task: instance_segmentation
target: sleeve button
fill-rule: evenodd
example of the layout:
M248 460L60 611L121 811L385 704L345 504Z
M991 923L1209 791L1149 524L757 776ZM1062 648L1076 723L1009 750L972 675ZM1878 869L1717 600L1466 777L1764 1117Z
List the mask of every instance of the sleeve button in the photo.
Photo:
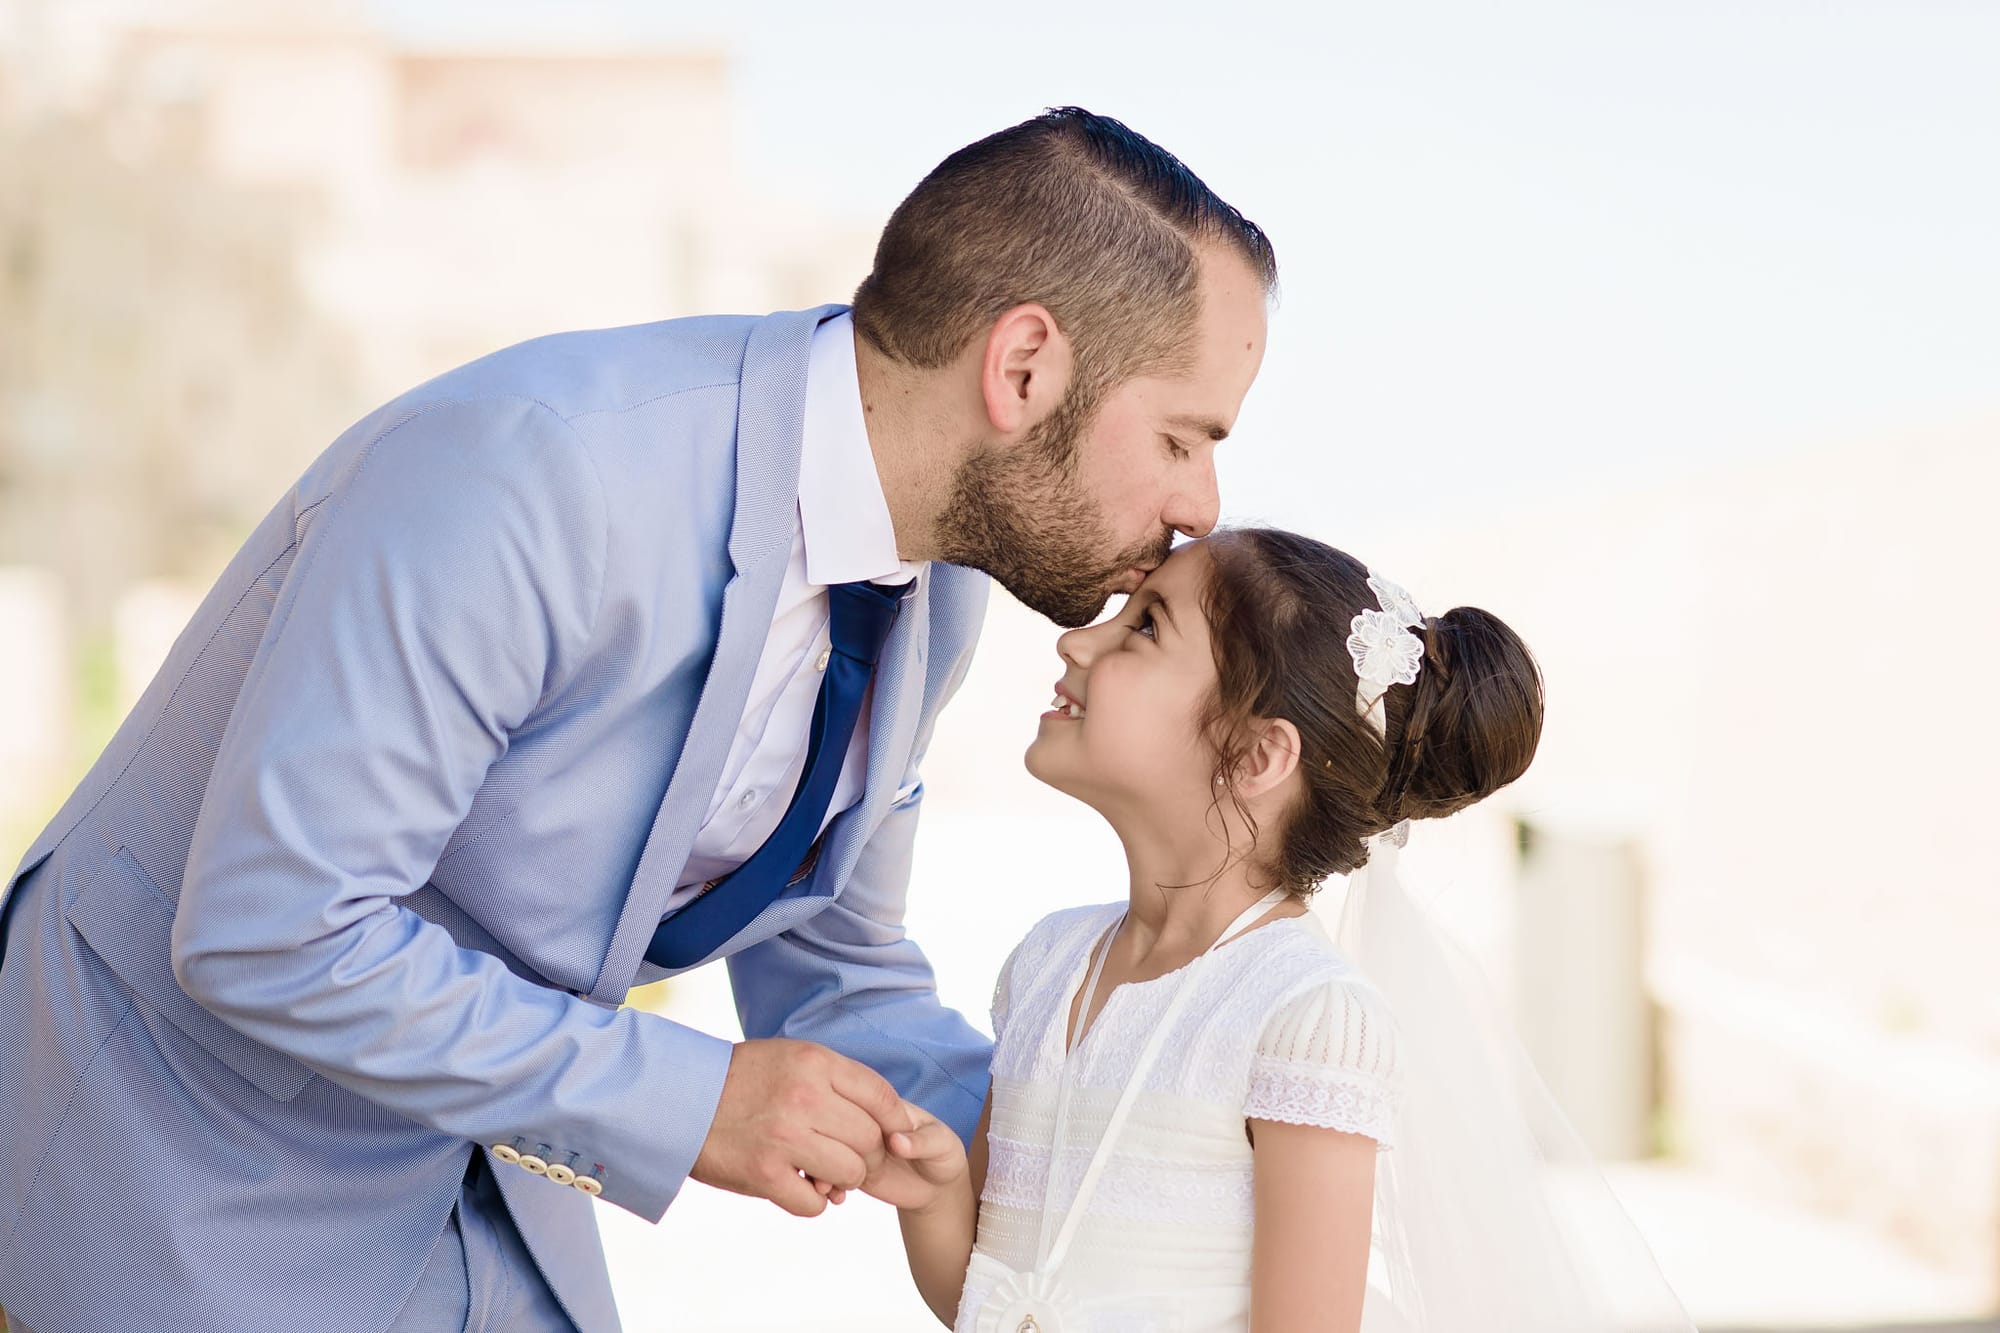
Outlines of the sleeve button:
M544 1158L534 1154L522 1154L519 1158L517 1165L533 1174L542 1175L548 1171L548 1164Z
M545 1173L548 1179L558 1184L566 1185L571 1184L576 1180L576 1173L570 1166L560 1163L550 1163L547 1168Z
M578 1176L573 1182L572 1187L589 1196L596 1196L601 1194L603 1189L602 1181L593 1176Z
M521 1155L517 1149L510 1144L493 1144L490 1150L494 1156L504 1163L512 1165L521 1163Z

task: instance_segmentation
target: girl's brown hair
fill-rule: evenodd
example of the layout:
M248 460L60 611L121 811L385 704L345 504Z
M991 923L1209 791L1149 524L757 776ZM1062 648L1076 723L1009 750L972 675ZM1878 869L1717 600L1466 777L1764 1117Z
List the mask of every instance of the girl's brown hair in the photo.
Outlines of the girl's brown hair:
M1246 528L1222 531L1207 541L1211 558L1204 599L1218 675L1217 692L1200 722L1217 747L1217 775L1247 819L1232 778L1248 747L1250 719L1288 719L1300 732L1302 790L1272 845L1260 839L1256 852L1266 872L1294 894L1310 894L1327 875L1351 873L1368 859L1364 840L1407 819L1439 818L1471 805L1521 776L1534 756L1543 722L1543 689L1539 669L1522 640L1498 618L1478 608L1457 607L1415 629L1425 647L1416 683L1391 686L1385 696L1386 736L1379 736L1356 708L1357 675L1346 641L1354 615L1380 606L1359 560L1310 538L1274 529Z

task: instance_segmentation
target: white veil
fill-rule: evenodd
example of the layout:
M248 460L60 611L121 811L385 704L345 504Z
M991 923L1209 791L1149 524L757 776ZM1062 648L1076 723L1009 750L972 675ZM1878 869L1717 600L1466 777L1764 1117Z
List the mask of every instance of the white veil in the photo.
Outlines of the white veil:
M1409 898L1396 876L1395 862L1406 825L1374 840L1369 863L1351 877L1337 927L1338 946L1386 998L1400 1032L1399 1061L1403 1076L1396 1146L1378 1156L1375 1242L1363 1333L1689 1333L1694 1327L1658 1269L1650 1251L1535 1071L1498 1009L1489 1002L1476 969Z

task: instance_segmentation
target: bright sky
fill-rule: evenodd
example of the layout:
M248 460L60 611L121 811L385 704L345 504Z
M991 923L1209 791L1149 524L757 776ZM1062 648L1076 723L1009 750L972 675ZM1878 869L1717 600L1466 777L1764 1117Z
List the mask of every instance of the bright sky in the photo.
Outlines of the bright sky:
M798 189L875 220L951 149L1051 104L1074 102L1118 116L1171 149L1274 235L1284 276L1269 358L1223 467L1227 512L1315 529L1356 516L1387 486L1415 486L1428 503L1477 503L1521 489L1620 486L1740 457L1807 450L2000 412L2000 3L1909 0L1672 0L1671 4L1180 2L1011 9L916 3L661 4L650 0L373 0L392 29L419 39L486 44L697 40L735 53L743 163L763 190Z

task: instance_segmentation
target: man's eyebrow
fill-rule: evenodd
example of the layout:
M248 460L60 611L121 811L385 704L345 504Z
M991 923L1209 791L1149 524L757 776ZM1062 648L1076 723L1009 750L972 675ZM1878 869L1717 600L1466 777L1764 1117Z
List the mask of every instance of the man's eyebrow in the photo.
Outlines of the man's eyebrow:
M1180 415L1169 418L1169 424L1201 433L1213 442L1219 442L1227 438L1230 432L1229 428L1213 417L1197 415Z

